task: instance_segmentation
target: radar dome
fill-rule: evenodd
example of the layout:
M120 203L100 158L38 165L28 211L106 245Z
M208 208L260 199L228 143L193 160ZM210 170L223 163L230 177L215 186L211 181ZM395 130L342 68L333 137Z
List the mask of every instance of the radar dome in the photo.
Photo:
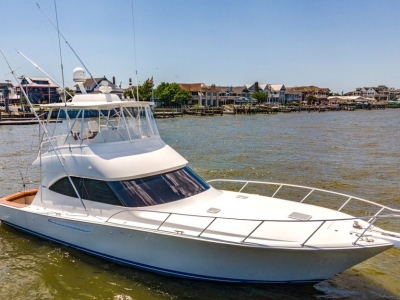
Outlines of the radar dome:
M86 77L85 70L82 68L78 67L73 70L73 78L74 82L84 82L86 81Z

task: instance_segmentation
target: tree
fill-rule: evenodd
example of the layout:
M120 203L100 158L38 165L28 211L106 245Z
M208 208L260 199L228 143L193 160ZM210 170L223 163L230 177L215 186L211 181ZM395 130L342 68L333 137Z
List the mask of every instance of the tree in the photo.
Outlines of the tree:
M257 91L252 94L252 98L256 99L257 100L257 104L259 104L266 101L268 96L265 92L261 91Z
M131 87L133 88L128 89L123 92L124 98L127 98L136 99L136 87Z
M308 105L311 105L315 103L316 101L317 103L317 98L313 95L308 95L305 100L306 100Z
M71 90L71 89L67 87L65 88L66 92L66 96L67 102L71 97L70 95L74 96L75 95L75 91Z
M155 95L161 103L162 101L166 106L173 105L182 105L186 103L193 98L189 91L184 90L176 83L168 83L162 82L157 88L154 92Z
M137 97L137 88L135 87L130 88L132 89L126 90L124 92L124 97L127 98L135 99L140 101L151 101L152 97L153 88L154 84L153 84L152 80L148 79L142 84L144 85L139 85L138 91L139 95L139 99L136 99Z
M149 79L147 79L144 83L143 85L139 86L139 100L142 101L151 101L152 97L153 87L154 86L153 82Z

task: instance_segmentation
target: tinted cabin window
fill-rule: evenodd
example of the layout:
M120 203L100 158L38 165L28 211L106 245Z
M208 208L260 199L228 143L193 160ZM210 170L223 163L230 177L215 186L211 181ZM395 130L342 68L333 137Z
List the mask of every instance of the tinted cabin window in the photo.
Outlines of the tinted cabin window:
M131 180L108 182L110 186L121 202L130 207L137 207L148 206L166 203L186 198L200 193L210 188L208 184L198 177L190 168L186 167L176 171L144 178Z
M123 206L109 186L107 182L98 180L88 179L75 177L71 177L75 187L77 190L81 198L102 203L114 205ZM67 196L78 198L67 176L53 184L49 189L53 191Z
M205 182L189 168L186 167L179 170L153 176L138 179L121 181L113 181L107 182L98 180L73 177L71 178L81 198L102 203L120 206L137 207L149 206L166 203L183 199L201 193L211 187ZM68 178L66 177L54 183L49 189L53 191L68 196L78 198Z

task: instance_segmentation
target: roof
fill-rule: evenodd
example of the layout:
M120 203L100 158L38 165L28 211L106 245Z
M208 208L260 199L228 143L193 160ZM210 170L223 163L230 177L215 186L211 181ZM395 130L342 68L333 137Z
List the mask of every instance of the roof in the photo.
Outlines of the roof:
M10 87L14 87L12 83L10 82L4 82L6 83L0 82L0 88L7 87L5 86Z
M209 91L217 91L217 87L215 85L207 86L206 84L202 83L178 83L179 86L183 89L190 92Z
M83 84L84 88L90 91L98 90L98 88L99 88L103 80L108 82L108 86L110 86L113 92L123 92L124 90L109 80L104 76L105 77L91 78L87 78ZM80 91L77 84L74 84L75 88Z
M270 91L277 92L281 90L283 88L285 88L283 84L269 84L268 86Z
M28 82L27 86L32 87L44 87L59 88L59 85L55 84L50 78L40 77L29 77L25 76L21 81L22 82L24 79ZM21 84L22 86L26 86L26 84L22 84L21 82Z
M83 86L88 87L88 86L92 86L93 84L101 82L102 80L106 80L108 81L105 77L102 77L98 78L87 78L86 80L83 84Z
M63 108L67 107L73 109L106 109L116 107L136 107L151 106L155 104L153 102L143 101L123 101L115 94L97 94L91 93L89 94L78 94L73 97L71 102L54 103L48 104L44 104L40 105L41 107L52 108Z
M266 89L267 85L268 84L259 84L258 87L259 85L259 89L264 90Z
M302 94L302 92L293 87L287 87L285 93L288 94Z
M301 86L297 87L292 87L290 88L298 92L305 93L313 93L324 92L328 92L331 90L328 88L320 88L316 86Z

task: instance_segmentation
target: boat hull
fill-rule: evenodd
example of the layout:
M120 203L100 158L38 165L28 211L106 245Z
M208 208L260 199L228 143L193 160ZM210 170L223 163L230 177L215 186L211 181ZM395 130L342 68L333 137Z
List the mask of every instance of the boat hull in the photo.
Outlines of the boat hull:
M120 227L107 223L98 223L69 220L52 216L34 213L16 208L0 205L0 218L2 222L24 232L72 247L113 262L168 275L196 279L229 282L258 283L312 283L321 281L331 277L391 247L388 243L365 247L357 245L342 248L317 248L308 246L293 248L279 248L236 243L227 243L182 235L176 233Z

